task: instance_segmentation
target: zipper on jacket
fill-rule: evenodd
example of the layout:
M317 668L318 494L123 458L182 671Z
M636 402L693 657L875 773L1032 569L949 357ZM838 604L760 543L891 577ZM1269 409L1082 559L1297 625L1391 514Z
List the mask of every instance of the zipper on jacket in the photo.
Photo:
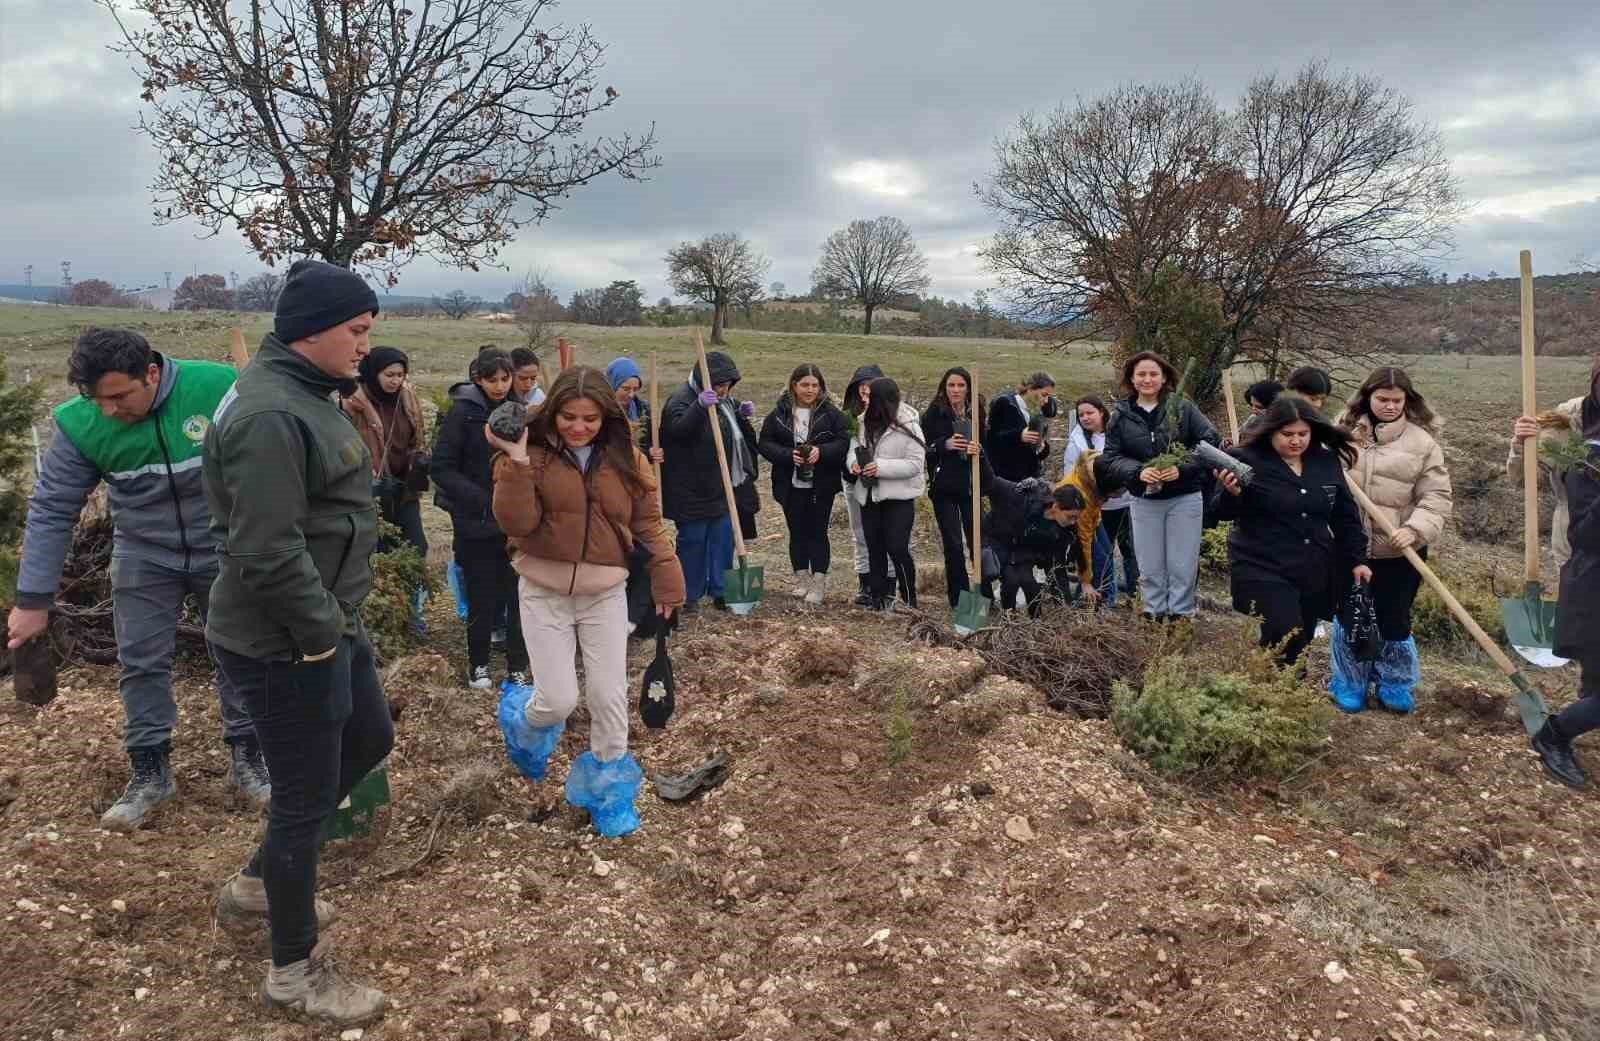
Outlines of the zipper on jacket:
M586 562L587 546L592 520L592 507L590 498L589 475L583 468L577 466L567 459L567 450L563 448L560 456L578 471L585 496L585 521L582 541L578 560L574 561L572 575L567 596L574 595L577 574L581 563ZM599 449L591 449L592 452ZM598 460L595 465L599 465Z
M152 416L159 447L163 456L170 493L173 500L177 521L177 526L184 557L184 572L190 571L191 566L191 551L187 538L181 506L181 501L172 467L172 462L165 438L161 428L159 414Z

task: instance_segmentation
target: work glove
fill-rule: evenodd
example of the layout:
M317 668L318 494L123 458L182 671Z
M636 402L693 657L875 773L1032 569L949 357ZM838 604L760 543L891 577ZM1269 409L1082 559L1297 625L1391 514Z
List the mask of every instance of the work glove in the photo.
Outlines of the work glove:
M753 401L743 401L739 406L739 414L744 418L748 420L753 418L755 414L755 405Z
M701 392L698 397L699 404L707 408L714 408L718 404L719 398L715 391L710 389L706 389Z

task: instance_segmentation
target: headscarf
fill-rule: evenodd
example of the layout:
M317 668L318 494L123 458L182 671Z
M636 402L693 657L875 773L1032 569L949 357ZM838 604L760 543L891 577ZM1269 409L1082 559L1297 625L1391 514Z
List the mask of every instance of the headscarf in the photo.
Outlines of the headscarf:
M378 346L372 349L360 362L358 368L358 379L372 402L393 405L397 398L397 393L385 393L378 375L392 365L399 362L409 374L409 360L407 355L398 348Z
M643 392L643 375L637 363L631 358L624 356L615 359L607 366L606 373L611 387L614 391L630 378L639 379L641 384L640 392ZM644 406L639 393L636 393L627 406L627 419L637 422L643 415Z
M1583 438L1587 442L1600 441L1600 355L1596 355L1592 362L1589 392L1582 401L1580 418Z

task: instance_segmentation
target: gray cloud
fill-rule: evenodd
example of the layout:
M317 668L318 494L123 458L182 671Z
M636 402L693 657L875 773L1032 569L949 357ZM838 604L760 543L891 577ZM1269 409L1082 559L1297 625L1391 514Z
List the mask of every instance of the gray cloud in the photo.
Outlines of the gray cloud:
M541 227L527 229L502 258L511 272L456 273L421 261L404 271L399 291L425 293L460 286L496 298L529 266L545 268L563 293L616 278L636 277L652 299L666 292L660 256L675 242L719 230L743 231L773 258L772 278L803 289L822 239L850 219L888 214L907 219L930 255L936 292L965 296L990 281L974 252L992 228L971 188L989 169L992 144L1024 110L1041 110L1130 81L1199 77L1226 103L1255 75L1270 68L1289 73L1312 57L1380 76L1412 97L1423 116L1439 124L1475 210L1459 231L1451 270L1511 270L1517 249L1534 248L1543 271L1600 248L1600 20L1591 0L1532 0L1509 15L1502 3L1356 0L1339 5L1293 5L1271 0L1141 0L1094 6L1015 0L959 5L943 0L689 2L626 0L592 6L569 0L557 16L590 22L609 48L605 79L622 91L622 102L592 125L596 132L636 131L655 122L664 166L645 185L605 180L577 193ZM136 131L136 82L122 61L104 50L113 33L108 15L88 0L0 0L0 255L0 282L17 278L26 262L45 272L69 256L79 276L148 284L167 270L254 270L259 267L233 235L196 241L193 228L151 226L147 192L156 158Z

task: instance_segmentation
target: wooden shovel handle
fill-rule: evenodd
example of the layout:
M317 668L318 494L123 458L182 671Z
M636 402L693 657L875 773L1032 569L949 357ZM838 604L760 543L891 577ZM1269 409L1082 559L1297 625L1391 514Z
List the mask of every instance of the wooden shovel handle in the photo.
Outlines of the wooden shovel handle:
M1410 546L1402 550L1405 557L1440 598L1458 621L1469 633L1480 647L1507 677L1515 677L1520 670L1482 628L1419 555ZM1372 521L1385 536L1392 537L1395 532L1395 528L1360 487L1346 475L1346 483L1353 496Z
M249 364L250 354L245 342L241 328L235 327L231 333L230 353L235 368L242 369Z
M968 395L968 407L972 441L980 450L971 457L971 477L973 504L972 516L973 520L972 542L973 564L968 587L975 595L982 588L982 579L981 514L982 510L981 475L981 415L978 403L979 371L975 365L971 371L971 382Z
M711 427L734 538L736 556L742 559L749 555L743 539L735 493L731 480L730 472L720 426L720 418L714 413L721 408L720 404L711 410L707 417ZM702 380L702 391L712 388L706 352L699 329L694 329L693 336L698 354L698 363ZM697 403L692 407L702 407Z
M659 447L660 413L658 395L658 366L656 353L652 352L650 362L650 384L649 393L651 446L652 450ZM652 460L652 467L656 483L656 492L659 506L664 508L661 465Z
M1532 416L1536 414L1535 358L1536 342L1531 251L1525 250L1520 252L1521 305L1522 415ZM1524 444L1523 460L1525 551L1525 568L1527 583L1540 582L1540 554L1538 536L1538 462L1537 437Z
M1222 372L1222 386L1232 443L1237 447L1240 437L1240 430L1231 377L1231 368Z

